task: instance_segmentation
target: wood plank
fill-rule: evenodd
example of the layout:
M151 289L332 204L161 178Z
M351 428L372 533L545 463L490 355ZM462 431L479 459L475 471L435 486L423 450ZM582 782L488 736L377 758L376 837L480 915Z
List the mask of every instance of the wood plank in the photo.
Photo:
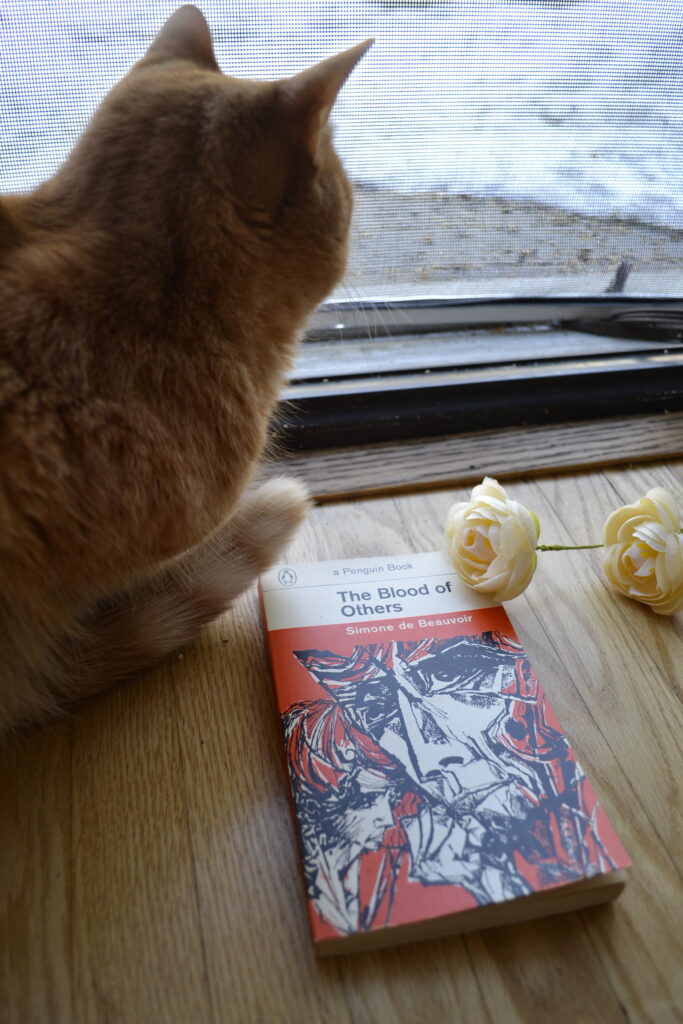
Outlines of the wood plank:
M0 1020L5 1024L25 1024L32 1021L69 1022L72 1018L71 967L71 816L71 724L67 722L47 728L43 733L23 737L10 748L0 752Z
M402 442L274 457L267 468L268 473L286 473L302 479L319 502L389 494L412 493L417 490L476 483L486 475L494 475L503 480L530 474L536 475L629 463L680 458L683 453L683 413L668 413L663 415L639 416L566 424L474 432L444 438Z
M88 705L73 725L73 899L71 915L73 974L73 1021L122 1021L135 1024L157 1020L177 1024L211 1019L196 895L195 866L187 823L186 791L173 684L172 664L104 695Z
M177 660L87 705L75 719L36 733L0 754L0 1020L8 1024L171 1021L241 1024L323 1020L332 1024L430 1024L434 1021L504 1022L670 1022L683 1020L683 951L681 687L683 616L666 620L607 591L597 552L544 553L529 591L509 604L509 612L584 766L635 863L631 880L616 904L543 921L317 963L311 950L279 734L254 590ZM289 551L291 560L402 553L439 547L449 504L470 491L464 488L319 506ZM683 495L683 461L514 482L508 491L540 514L544 541L584 542L595 539L608 512L660 483ZM491 448L489 472L515 453ZM596 426L592 444L597 452L602 425Z

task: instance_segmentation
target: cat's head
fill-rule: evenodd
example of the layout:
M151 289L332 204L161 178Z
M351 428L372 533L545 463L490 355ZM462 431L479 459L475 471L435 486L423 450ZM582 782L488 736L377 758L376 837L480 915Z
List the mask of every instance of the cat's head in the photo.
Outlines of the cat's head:
M165 203L168 237L158 239L162 246L184 250L181 260L230 254L229 272L235 284L242 274L242 287L270 287L276 270L282 298L287 296L287 282L299 295L304 282L303 312L322 299L343 273L352 204L351 188L333 147L328 118L340 88L372 41L367 41L287 79L275 82L251 81L220 73L208 27L199 9L188 4L170 16L145 55L105 99L69 159L53 180L54 187L71 202L74 213L106 221L107 228L144 240L146 232L159 232L159 203Z

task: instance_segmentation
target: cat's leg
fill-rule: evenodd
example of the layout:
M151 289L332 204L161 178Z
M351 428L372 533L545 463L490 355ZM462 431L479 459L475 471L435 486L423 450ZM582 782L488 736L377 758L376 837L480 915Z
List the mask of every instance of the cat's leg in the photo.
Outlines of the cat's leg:
M129 591L103 602L81 623L77 632L60 644L57 654L59 664L57 690L62 701L101 691L118 680L153 665L194 638L202 627L221 613L264 571L273 563L292 538L308 511L309 501L304 487L296 481L276 477L243 498L235 514L210 538Z

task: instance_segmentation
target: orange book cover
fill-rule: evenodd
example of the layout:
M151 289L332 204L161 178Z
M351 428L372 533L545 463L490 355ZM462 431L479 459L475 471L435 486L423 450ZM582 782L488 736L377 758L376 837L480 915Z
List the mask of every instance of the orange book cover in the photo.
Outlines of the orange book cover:
M503 607L464 586L442 552L278 566L261 578L260 590L298 832L314 943L406 925L519 898L628 867L628 858L576 758Z

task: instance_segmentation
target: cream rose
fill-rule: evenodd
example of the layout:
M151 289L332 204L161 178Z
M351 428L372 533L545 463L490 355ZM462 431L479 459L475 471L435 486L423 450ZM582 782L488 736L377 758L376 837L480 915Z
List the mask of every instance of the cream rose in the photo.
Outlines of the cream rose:
M626 596L651 606L657 614L670 615L683 608L683 537L680 533L679 513L673 496L664 488L655 488L633 505L621 507L610 515L604 526L604 542L606 549L604 570L609 583L618 591Z
M540 532L539 523L535 516L519 503L508 498L502 486L494 479L487 477L481 483L473 488L470 501L454 503L448 514L446 532L448 547L455 569L467 585L478 591L488 593L497 601L509 600L524 591L532 578L536 565L536 545Z

